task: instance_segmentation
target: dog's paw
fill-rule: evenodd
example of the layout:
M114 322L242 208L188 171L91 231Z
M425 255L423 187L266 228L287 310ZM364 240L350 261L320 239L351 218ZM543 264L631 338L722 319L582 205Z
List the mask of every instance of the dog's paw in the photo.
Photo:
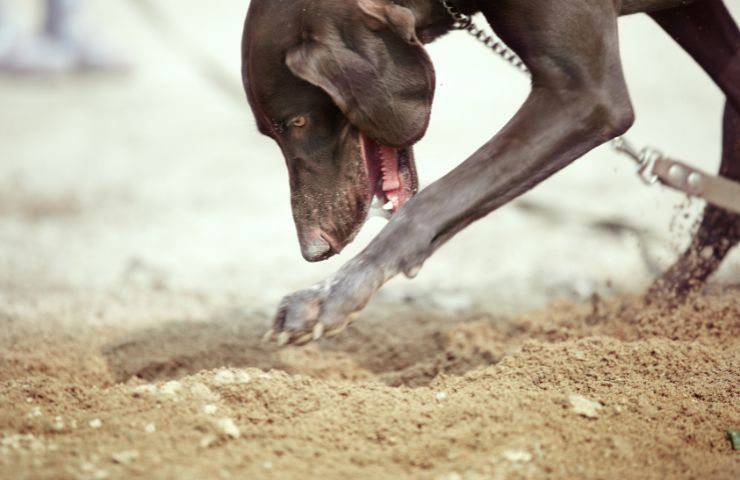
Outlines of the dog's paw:
M280 346L291 344L296 345L304 345L312 341L320 340L324 336L328 337L336 335L343 331L350 323L350 316L346 316L338 312L333 313L327 308L329 296L331 295L331 288L327 283L322 283L311 288L299 291L285 297L281 302L274 320L272 329L265 334L264 340L276 343Z
M358 262L346 266L334 277L311 288L299 291L285 297L281 302L274 320L272 329L264 336L265 341L274 342L281 346L290 344L303 345L321 338L334 336L343 331L350 324L355 313L362 309L382 283L383 278L380 270L369 267L369 262Z

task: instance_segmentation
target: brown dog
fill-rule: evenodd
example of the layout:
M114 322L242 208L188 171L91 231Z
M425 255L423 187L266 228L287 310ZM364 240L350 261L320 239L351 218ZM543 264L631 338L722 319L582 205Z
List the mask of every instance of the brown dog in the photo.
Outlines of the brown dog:
M617 19L620 14L647 12L697 60L727 96L722 174L740 180L740 32L720 0L465 0L450 2L464 13L482 12L496 32L521 58L532 73L532 91L520 110L500 132L449 174L416 195L417 181L411 146L423 136L428 125L435 84L434 69L422 45L449 31L453 22L438 0L252 0L245 26L243 48L244 85L260 131L277 141L286 159L291 186L293 213L304 258L312 262L330 257L351 241L363 224L374 196L393 214L389 223L367 248L327 281L284 298L269 337L281 343L303 343L346 327L349 315L361 309L382 284L401 271L412 278L431 254L461 229L520 195L593 148L627 131L633 122L633 113L621 68L618 47ZM687 289L691 279L705 279L740 238L740 219L716 207L707 207L704 221L692 247L663 279L679 292ZM711 246L711 255L696 255Z

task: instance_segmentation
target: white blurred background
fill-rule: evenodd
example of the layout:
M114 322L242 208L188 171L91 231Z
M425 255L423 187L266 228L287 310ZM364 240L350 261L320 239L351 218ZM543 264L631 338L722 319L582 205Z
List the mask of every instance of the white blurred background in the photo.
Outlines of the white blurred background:
M127 76L0 77L0 299L42 298L51 294L113 294L129 288L142 292L186 292L208 298L227 298L241 306L271 309L283 294L323 279L362 248L384 223L373 218L352 246L340 256L321 264L307 264L301 257L290 212L287 175L279 149L257 131L240 89L240 36L248 1L240 0L86 0L84 24L129 57L133 67ZM596 291L608 294L640 291L653 277L644 255L666 268L687 242L702 205L658 186L647 188L634 176L632 163L602 146L522 198L470 227L431 258L415 281L396 279L380 295L387 300L415 297L449 309L476 305L502 312L533 307L558 297L584 299ZM714 173L719 165L723 96L701 69L646 16L637 15L620 20L622 58L638 120L628 136ZM454 33L428 46L437 70L438 87L431 127L415 151L423 185L428 184L465 159L510 118L527 93L528 80L463 33ZM17 27L33 28L41 2L27 0L4 0ZM734 281L740 280L740 255L735 250L716 279ZM603 221L617 221L635 228L639 233L611 233L593 226ZM740 14L740 3L728 2L735 15Z

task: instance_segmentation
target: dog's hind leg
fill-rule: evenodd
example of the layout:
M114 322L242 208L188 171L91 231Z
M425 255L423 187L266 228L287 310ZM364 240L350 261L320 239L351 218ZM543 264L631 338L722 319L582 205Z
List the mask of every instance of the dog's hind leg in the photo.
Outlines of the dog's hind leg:
M725 94L729 102L733 104L736 110L740 112L740 49L740 32L737 25L722 0L707 0L683 6L651 13L650 15L683 49L693 57Z
M655 21L691 55L716 83L726 96L723 124L723 148L720 175L740 182L740 31L721 0L711 0L651 14ZM650 288L648 298L663 298L667 296L669 300L681 300L691 291L700 288L706 280L719 266L726 255L740 240L740 215L734 214L713 205L707 205L700 225L688 248L678 259Z
M708 204L704 210L702 221L689 246L674 263L651 287L648 293L648 298L667 298L671 301L684 299L686 294L701 287L709 276L717 269L726 255L740 240L740 215L731 213L721 208ZM725 106L723 154L720 175L740 181L740 114L728 101Z

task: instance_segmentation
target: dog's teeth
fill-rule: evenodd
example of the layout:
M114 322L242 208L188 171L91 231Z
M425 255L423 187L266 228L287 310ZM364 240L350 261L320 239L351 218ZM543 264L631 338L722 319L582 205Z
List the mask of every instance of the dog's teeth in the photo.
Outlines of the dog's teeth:
M383 210L389 211L393 209L393 202L394 201L390 200L385 204L382 206Z

